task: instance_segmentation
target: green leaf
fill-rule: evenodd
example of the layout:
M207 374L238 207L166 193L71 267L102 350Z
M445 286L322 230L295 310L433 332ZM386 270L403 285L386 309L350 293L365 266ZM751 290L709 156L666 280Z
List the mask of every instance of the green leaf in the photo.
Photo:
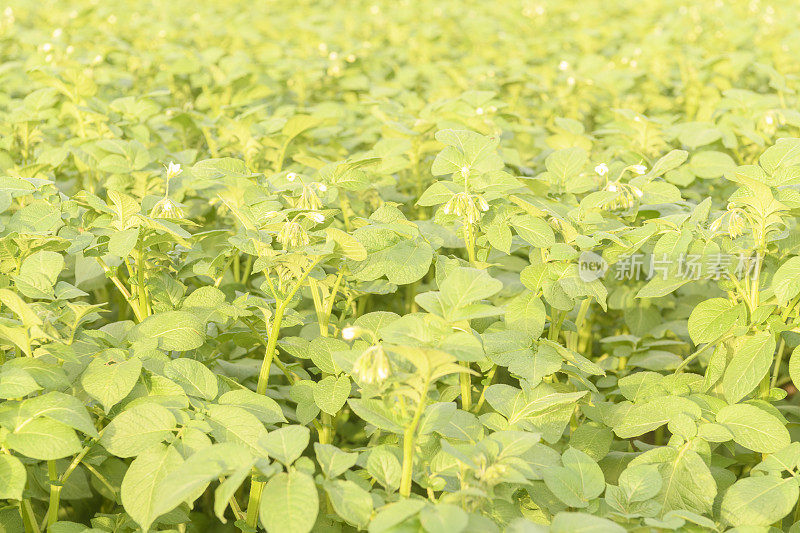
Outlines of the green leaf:
M759 476L746 478L738 480L726 492L721 504L721 517L727 523L733 526L769 526L775 523L791 512L798 499L798 485L795 479L790 477L785 479L773 476Z
M689 163L689 167L695 175L701 178L708 179L722 177L726 172L730 172L736 168L736 164L730 156L724 153L715 151L702 151L694 154Z
M777 270L772 279L772 288L776 297L782 306L785 306L800 293L800 256L794 256L785 261Z
M628 468L641 465L657 465L662 478L662 486L654 500L662 505L662 514L674 510L685 510L702 515L710 512L717 492L716 482L709 468L701 456L691 448L691 442L677 448L668 446L658 447L641 454L630 462Z
M158 515L156 510L159 505L159 500L163 495L156 492L156 487L173 471L183 463L183 457L171 446L157 444L138 456L129 466L121 483L120 496L122 504L126 511L143 530L147 531Z
M22 369L8 366L0 367L0 398L5 399L21 398L42 389L31 375L26 371Z
M267 430L254 414L244 408L233 405L208 405L209 420L214 438L218 442L230 442L247 447L253 455L258 456L266 455L266 451L262 443L267 434Z
M57 421L44 418L38 418L27 421L5 436L5 446L29 458L41 460L54 460L74 455L81 450L81 444L74 430L68 426Z
M137 382L141 374L142 364L141 360L135 358L120 362L107 361L103 358L97 358L92 360L81 376L81 384L86 392L93 398L100 402L106 413L129 394Z
M254 462L253 458L247 449L240 445L232 443L217 443L203 448L190 456L176 468L172 470L155 486L155 506L152 511L154 515L159 516L170 511L185 501L190 504L204 493L210 482L225 474L245 468L250 469Z
M22 496L27 480L27 473L24 465L19 459L11 455L4 454L0 454L0 499L17 500L23 500Z
M652 399L646 402L633 405L625 415L621 423L613 428L619 438L630 438L638 436L653 430L667 423L679 414L684 413L695 419L701 416L700 407L689 399L677 396L665 396Z
M119 457L134 457L171 436L176 424L176 419L170 411L158 404L152 403L144 403L133 406L114 417L105 429L99 442L111 453Z
M273 431L261 439L261 443L270 455L287 466L291 465L303 452L307 448L310 437L310 431L306 426L293 425L289 425Z
M321 410L331 415L337 414L346 402L351 390L351 386L349 378L344 375L338 377L332 376L328 376L315 384L313 393L315 402Z
M264 488L262 493L260 507L260 519L263 526L269 533L307 533L311 531L317 518L319 501L317 489L313 479L307 474L296 470L288 473L280 473L272 477Z
M336 513L348 523L360 529L364 528L369 521L373 508L373 502L371 494L352 481L340 480L333 480L327 481L323 485L330 501Z
M166 311L148 317L135 328L137 339L157 339L161 348L165 350L185 351L197 348L203 344L205 337L205 324L193 313L186 311Z
M367 470L370 475L388 491L395 491L399 488L401 479L401 466L399 461L395 454L385 447L378 447L371 451L367 460Z
M34 418L43 417L59 422L93 437L98 435L92 420L83 403L75 397L56 391L52 391L45 394L28 399L21 404L19 412L19 426Z
M739 308L733 305L730 300L723 298L713 298L702 302L695 307L688 320L688 330L692 341L696 344L711 342L727 332L735 324L739 314Z
M32 254L23 261L18 275L14 277L16 288L25 296L36 299L52 299L54 286L60 273L63 269L65 264L63 257L58 253L50 251L40 251Z
M218 401L220 405L233 405L244 409L256 417L264 424L274 424L280 422L287 422L280 405L274 400L266 396L258 394L248 389L240 389L227 392L219 397Z
M788 431L780 420L766 411L750 404L737 404L724 407L716 414L716 422L723 425L732 433L735 443L759 453L773 453L789 445L791 439Z
M512 299L506 306L505 317L505 321L508 328L517 330L522 332L532 339L538 339L541 335L544 329L546 318L546 310L544 305L540 298L530 291L525 291Z
M776 346L775 340L772 334L768 332L763 332L746 338L735 351L733 357L729 363L722 380L722 385L725 396L729 403L736 403L756 388L761 380L767 373L771 365Z
M164 365L164 372L165 376L171 379L183 388L187 395L212 400L217 396L218 390L217 378L208 368L197 360L186 358L178 358L170 361Z
M467 528L469 521L469 515L462 509L456 505L445 503L438 503L440 504L426 506L419 514L420 522L424 529L428 533L459 533Z
M536 247L543 248L547 248L555 245L555 235L549 224L543 219L530 215L525 214L516 216L511 219L511 225L522 239Z
M328 478L335 478L348 470L355 465L359 455L358 453L350 453L343 451L337 447L329 444L322 444L318 442L314 444L315 454L319 465L324 475Z
M550 533L625 533L625 528L607 519L585 513L571 512L559 512L553 519L550 529Z

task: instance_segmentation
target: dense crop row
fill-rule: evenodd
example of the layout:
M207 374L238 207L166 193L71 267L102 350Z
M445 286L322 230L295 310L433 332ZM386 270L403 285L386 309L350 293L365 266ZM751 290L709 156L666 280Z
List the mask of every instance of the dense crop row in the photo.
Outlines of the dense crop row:
M795 2L471 1L329 2L110 2L19 2L0 12L0 532L53 533L161 531L194 532L515 532L799 531L800 408L793 380L800 380L800 125L797 90L800 8Z

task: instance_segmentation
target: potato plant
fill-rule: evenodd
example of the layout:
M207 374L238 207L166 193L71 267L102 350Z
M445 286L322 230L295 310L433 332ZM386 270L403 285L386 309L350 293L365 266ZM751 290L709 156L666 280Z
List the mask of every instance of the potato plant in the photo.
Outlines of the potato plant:
M12 2L0 15L0 531L9 533L256 532L707 532L800 531L800 394L800 116L797 93L800 7L796 2L473 2L466 0L382 2L108 2Z

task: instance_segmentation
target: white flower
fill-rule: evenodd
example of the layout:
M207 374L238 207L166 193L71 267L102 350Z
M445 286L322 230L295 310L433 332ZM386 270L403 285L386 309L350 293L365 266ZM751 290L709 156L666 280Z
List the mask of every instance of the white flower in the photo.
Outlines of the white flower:
M170 179L176 177L182 173L182 169L180 165L174 162L170 162L167 168L167 178Z
M767 125L772 125L774 122L774 120L772 116L770 115L766 115L764 120Z
M468 166L462 166L460 170L462 177L466 178L467 177L469 176L470 172L470 167Z
M346 60L348 63L352 63L356 61L357 57L353 54L349 54L346 58Z
M117 20L117 18L116 16L112 14L107 19L108 23L114 25L112 24L116 24Z
M601 163L594 167L594 171L600 176L605 176L608 172L608 167L605 163Z
M480 115L484 114L484 109L481 107L477 107L475 111L476 115Z
M338 53L334 51L328 55L328 59L331 61L334 61L338 59Z
M558 68L558 69L562 71L566 71L569 67L569 63L567 61L563 60L559 63Z
M13 9L10 7L6 7L4 10L4 15L9 18L12 17L13 17Z
M53 58L53 56L52 54L48 54L45 58L45 62L51 62Z
M286 179L291 182L292 182L296 179L297 175L297 174L293 172L289 172L286 176Z
M318 50L321 52L327 52L327 47L326 43L319 43L318 46Z
M93 63L96 64L97 64L103 61L103 56L99 54L93 58Z
M73 53L74 51L74 46L70 45L65 50L68 55Z
M350 326L344 328L341 333L342 334L342 338L346 340L353 340L356 336L357 332L357 328L355 327Z
M612 183L607 186L606 189L611 192L616 192L618 191L618 187L614 184Z
M567 84L570 86L574 86L576 82L575 78L571 76L567 78Z
M318 187L319 191L324 192L328 191L327 190L327 186L324 184L319 184Z
M637 174L641 175L645 173L647 169L644 165L638 164L639 165L635 165L631 166L631 170Z
M321 223L325 221L325 216L320 213L312 213L311 212L310 217L313 221L317 223Z
M43 43L42 50L45 52L49 52L53 49L53 45L50 43L45 43L44 45Z
M57 28L53 31L52 36L52 37L56 39L58 38L62 35L63 31L61 28Z

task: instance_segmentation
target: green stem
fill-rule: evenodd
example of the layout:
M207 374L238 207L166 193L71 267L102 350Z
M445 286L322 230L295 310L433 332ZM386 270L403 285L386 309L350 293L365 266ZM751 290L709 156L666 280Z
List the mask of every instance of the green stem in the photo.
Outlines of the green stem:
M258 524L260 501L265 483L262 481L257 481L256 478L259 474L254 471L251 477L251 483L246 518L247 525L256 530Z
M31 505L29 499L23 499L20 503L20 512L25 530L26 533L40 533L40 529Z
M782 362L784 349L785 347L785 342L783 338L781 338L775 357L774 365L770 383L770 387L775 387L778 379L780 368Z
M404 431L403 450L403 459L401 479L399 492L402 497L410 497L413 469L413 463L416 433L417 428L426 403L428 386L428 381L426 381L423 387L420 400L411 422Z
M62 488L57 472L56 461L50 459L47 463L50 486L49 502L47 514L46 525L48 529L56 522L58 521L58 513L60 505L60 495Z
M459 375L462 405L461 408L465 411L470 411L472 406L472 386L470 373L464 372ZM469 362L460 362L459 364L469 370Z
M464 237L465 243L467 250L470 264L471 263L474 267L476 263L476 257L474 240L474 236L471 223L465 223L465 233Z
M112 282L123 296L133 311L136 317L138 322L142 322L144 318L141 313L140 309L135 305L133 303L131 294L116 274L115 275L109 266L98 256L96 259L98 263Z
M145 264L144 241L143 236L139 241L138 247L137 268L137 294L139 302L140 316L145 318L150 315L149 308L148 296L146 287L145 274L146 269Z
M497 369L497 365L493 365L489 371L485 379L485 384L482 390L478 401L475 407L475 413L479 413L482 407L485 402L485 395L487 388L491 385L495 375Z

